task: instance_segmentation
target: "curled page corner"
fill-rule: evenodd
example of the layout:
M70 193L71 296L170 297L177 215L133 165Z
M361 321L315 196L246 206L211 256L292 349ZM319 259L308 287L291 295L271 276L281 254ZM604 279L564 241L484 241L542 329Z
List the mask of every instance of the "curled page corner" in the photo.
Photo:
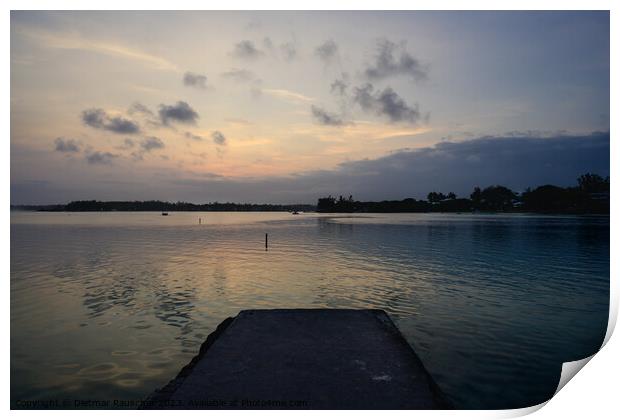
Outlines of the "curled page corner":
M554 397L591 359L608 343L608 342L612 335L615 328L618 314L618 304L617 299L612 298L614 297L613 290L609 290L612 297L610 303L608 323L606 334L599 350L593 354L585 358L578 360L563 363L559 383L554 393Z
M555 392L554 396L578 373L595 355L596 353L590 356L579 360L567 362L563 363L559 382Z
M555 392L554 396L586 365L608 342L615 328L617 317L617 305L610 305L610 311L606 334L600 349L590 356L582 359L563 363L559 382Z
M610 302L609 315L606 333L600 348L593 354L585 358L578 360L563 363L559 382L552 398L595 356L608 342L614 332L618 316L618 297L614 289L613 285L610 285ZM500 418L512 418L525 416L537 411L544 407L551 399L533 406L502 411Z
M563 363L559 382L553 396L555 396L589 361L590 361L596 353L584 359ZM504 411L500 418L513 418L525 416L535 412L544 407L551 399L550 399L539 404L528 407Z
M609 315L607 329L605 337L601 346L601 348L605 346L611 337L615 328L618 316L618 296L614 293L615 291L612 285L610 285L610 294L612 297L610 301Z
M503 410L501 414L494 418L514 418L526 416L535 412L539 410L547 404L549 400L532 406L514 409L507 410Z

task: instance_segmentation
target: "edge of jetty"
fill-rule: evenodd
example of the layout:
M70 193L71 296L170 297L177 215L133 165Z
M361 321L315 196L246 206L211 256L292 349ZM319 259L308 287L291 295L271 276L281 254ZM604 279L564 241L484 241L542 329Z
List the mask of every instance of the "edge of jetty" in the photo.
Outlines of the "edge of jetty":
M152 393L142 405L141 409L448 409L452 407L422 363L417 355L387 314L382 310L320 309L275 309L271 310L243 310L235 317L225 319L201 346L198 354L168 384Z

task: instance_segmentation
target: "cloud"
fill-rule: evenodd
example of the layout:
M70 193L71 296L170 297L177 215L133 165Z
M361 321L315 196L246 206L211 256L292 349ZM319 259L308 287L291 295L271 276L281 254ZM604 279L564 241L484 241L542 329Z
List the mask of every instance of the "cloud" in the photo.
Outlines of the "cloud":
M113 160L119 156L108 152L102 152L96 151L92 152L86 154L86 159L89 164L100 164L107 165L112 164Z
M251 71L244 69L240 69L234 68L230 70L221 74L222 77L232 80L236 82L251 82L257 80L255 75Z
M219 131L213 131L211 135L212 139L214 143L221 146L225 146L227 141L226 137Z
M154 116L154 113L146 106L139 102L134 102L130 108L129 108L128 112L130 115L137 114L142 114L148 116Z
M375 199L380 198L402 198L410 196L421 198L429 191L454 191L466 197L476 185L483 187L493 184L500 184L519 191L523 189L549 183L562 186L575 185L577 176L586 172L594 172L605 176L609 174L609 133L593 133L586 135L559 135L547 137L508 137L500 136L486 137L460 142L443 142L427 148L398 151L378 159L354 161L341 164L338 170L324 174L322 183L339 178L348 185L347 189L352 193ZM523 166L523 162L527 162L527 171ZM403 179L412 180L403 184Z
M80 151L79 143L75 140L71 139L66 139L59 137L54 140L55 146L54 150L59 152L66 153L76 153Z
M312 114L315 119L318 123L322 125L333 126L341 126L345 124L345 123L340 117L335 114L328 112L321 108L313 105L311 107Z
M131 149L135 147L135 141L129 138L126 138L121 146L117 147L119 149L123 150L127 150Z
M110 131L119 134L134 134L140 132L139 124L131 120L118 116L111 117L102 109L94 108L92 109L84 110L82 113L82 121L87 125L94 128Z
M405 122L414 123L418 122L421 117L418 106L410 107L390 86L381 91L375 90L372 84L368 83L360 87L354 88L353 98L354 102L358 104L363 111L371 113L388 118L390 122Z
M185 86L198 88L199 89L207 89L207 76L205 75L190 72L186 72L183 77L183 83Z
M264 52L260 50L256 47L252 41L244 40L237 43L234 48L232 55L238 58L245 59L249 59L251 60L259 58L263 56Z
M406 51L404 42L398 45L386 39L382 39L377 42L377 46L374 58L374 63L365 69L364 73L367 78L371 80L379 80L394 76L404 75L409 76L415 81L424 80L427 76L427 72L417 59L412 56Z
M284 59L287 61L292 61L296 58L298 54L296 45L292 42L287 42L280 45L280 50Z
M458 196L467 197L475 186L485 187L494 184L504 185L516 191L545 184L564 186L576 185L576 176L589 172L607 176L610 169L610 132L580 135L518 136L492 136L457 142L443 142L431 147L396 151L380 158L360 160L341 164L334 170L315 171L279 177L247 178L203 178L184 172L172 177L167 172L156 184L152 180L126 179L110 188L99 182L90 182L85 179L82 185L76 187L55 183L49 178L49 184L35 185L11 179L11 200L15 203L45 203L64 202L95 195L100 199L114 199L120 196L129 199L147 200L155 196L168 197L172 200L196 202L205 201L235 201L283 203L316 203L317 198L331 194L351 194L358 200L402 199L408 197L423 199L429 191L454 191Z
M330 92L334 94L336 94L340 96L345 96L347 93L348 85L347 78L346 74L343 74L343 78L334 80L330 86Z
M132 152L131 156L134 160L139 161L145 160L144 159L145 154L152 152L151 151L165 148L165 145L163 141L157 137L151 136L143 139L139 144L139 149ZM125 143L129 140L130 144L130 147L125 147L122 149L129 149L134 147L135 143L131 139L126 139Z
M337 56L338 52L338 46L333 40L329 39L320 45L315 49L315 53L324 63L329 63Z
M100 40L88 39L82 35L78 34L62 34L37 30L30 27L22 27L18 26L16 30L20 34L28 37L51 48L94 52L111 56L138 61L152 68L170 71L178 71L176 65L162 57L159 57L124 45L111 43Z
M125 134L138 133L140 130L138 124L130 120L120 117L111 117L108 123L104 125L105 129L113 132L121 134Z
M186 138L197 141L202 141L203 139L203 137L198 135L196 135L188 131L186 131L184 135L185 135Z
M262 93L261 90L262 81L252 72L246 69L234 68L226 72L221 73L221 77L222 77L235 83L242 84L250 84L250 89L251 95L256 98L256 97L260 97Z
M162 140L156 137L149 137L147 138L146 138L140 142L140 146L143 151L148 152L153 151L151 150L161 149L165 147L165 145Z
M608 132L583 135L565 135L546 137L509 137L499 136L479 138L460 142L443 142L430 147L397 151L376 159L365 159L343 163L333 170L312 171L291 176L256 179L227 179L219 181L197 183L188 190L199 196L201 191L210 193L211 200L221 199L275 202L298 202L315 203L317 198L329 194L353 194L354 198L361 200L375 200L413 198L424 199L429 191L453 191L461 197L468 197L475 186L484 187L495 184L504 185L516 191L549 183L561 186L575 185L577 176L590 171L606 177L609 173L610 136ZM523 162L528 162L527 170L523 170Z
M107 118L107 115L104 110L100 109L91 109L82 111L82 121L86 124L95 128L103 128L104 122Z
M292 91L284 89L261 89L260 92L276 97L295 102L310 102L314 101L314 98L306 96L297 92Z
M158 113L162 124L168 125L172 122L176 122L190 124L195 124L199 116L197 112L189 106L190 105L183 101L179 101L174 105L160 105Z
M264 48L270 51L273 51L274 48L272 40L268 37L265 37L263 40L263 44Z

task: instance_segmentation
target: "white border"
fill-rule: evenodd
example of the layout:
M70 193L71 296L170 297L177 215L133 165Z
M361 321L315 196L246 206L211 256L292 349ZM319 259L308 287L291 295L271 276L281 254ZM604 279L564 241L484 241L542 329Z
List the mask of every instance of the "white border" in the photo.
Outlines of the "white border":
M400 0L364 0L348 1L304 0L293 2L266 0L257 3L246 0L229 0L225 2L211 2L194 0L156 1L142 2L129 0L87 1L71 0L43 1L28 0L18 1L11 0L3 2L5 12L2 16L3 35L2 50L5 64L2 68L5 92L10 92L10 10L138 10L143 9L166 10L259 10L453 10L611 10L611 101L610 115L615 115L618 92L613 76L617 71L617 12L620 8L617 2L598 0L581 1L569 0L560 1L538 0L508 0L500 2L478 0L462 1L451 0L439 1L419 0L415 2ZM613 238L617 238L618 226L611 222L611 296L610 321L605 346L579 375L578 379L571 381L547 404L518 410L439 412L402 412L392 411L385 413L373 411L355 412L252 412L251 416L258 419L320 416L335 417L345 414L364 419L384 415L401 418L464 418L469 419L515 417L535 412L534 416L541 419L560 417L574 419L586 417L606 418L616 411L619 347L617 338L609 341L617 318L618 306L618 292L615 281L620 254ZM10 267L10 221L9 206L10 162L10 96L2 102L2 118L5 137L2 156L3 163L1 167L7 177L1 187L6 204L0 208L5 222L2 226L2 262L6 278L6 289L2 335L6 343L0 350L3 356L2 372L4 380L2 384L3 406L8 411L10 390L10 295L9 291ZM85 412L51 412L13 411L9 414L18 418L29 418L37 416L41 413L50 418L82 418ZM134 413L126 412L89 412L89 416L105 418L111 415L124 417L145 415L156 418L169 417L171 413L153 412ZM620 146L614 139L614 120L611 118L611 178L615 180L615 166ZM617 189L615 181L612 185L612 221L620 208ZM251 414L244 412L208 412L209 417L234 418ZM188 418L205 418L206 412L183 412L182 416Z

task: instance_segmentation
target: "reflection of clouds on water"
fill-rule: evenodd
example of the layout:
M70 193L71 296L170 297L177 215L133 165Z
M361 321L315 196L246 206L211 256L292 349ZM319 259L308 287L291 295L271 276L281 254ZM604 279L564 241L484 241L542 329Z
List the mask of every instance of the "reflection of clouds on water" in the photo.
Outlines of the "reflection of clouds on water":
M114 269L120 273L112 273L102 267L86 279L84 286L83 304L90 318L100 317L106 315L113 317L119 315L119 311L124 311L126 315L134 315L142 312L153 313L154 317L168 326L177 328L179 332L176 338L185 346L196 345L195 339L188 341L186 337L192 333L192 313L195 309L196 290L191 279L181 279L170 276L165 268L153 263L148 269L143 269L131 276L124 272L122 265ZM134 321L130 328L137 330L144 330L154 327L154 321L142 318Z
M192 318L191 313L195 307L191 301L195 295L195 289L191 289L186 291L172 291L165 287L160 287L155 292L157 303L155 310L155 316L162 321L171 326L180 328L185 331Z
M100 269L84 279L84 286L83 305L87 310L90 318L98 317L103 315L107 312L116 308L123 308L128 309L134 307L136 303L136 299L137 289L134 284L134 279L128 276L111 273L111 270Z
M554 376L560 361L578 358L601 342L607 319L609 275L609 221L584 218L453 215L370 215L354 219L294 216L281 220L242 225L142 226L58 226L12 225L11 260L12 370L16 375L15 394L27 398L33 395L55 396L71 392L94 398L140 398L166 383L188 362L217 323L241 309L282 307L379 308L388 310L444 391L466 406L531 403L558 383ZM147 215L117 214L118 218L160 217ZM511 382L512 394L501 394L505 382ZM264 234L269 233L269 251L264 250ZM50 360L39 360L43 350Z
M187 290L184 290L182 285L178 285L171 290L167 285L161 283L155 292L156 299L155 316L166 324L170 326L178 328L179 332L176 338L184 347L194 347L197 343L187 337L193 332L193 326L192 313L195 308L193 301L196 295L196 289L186 284Z

